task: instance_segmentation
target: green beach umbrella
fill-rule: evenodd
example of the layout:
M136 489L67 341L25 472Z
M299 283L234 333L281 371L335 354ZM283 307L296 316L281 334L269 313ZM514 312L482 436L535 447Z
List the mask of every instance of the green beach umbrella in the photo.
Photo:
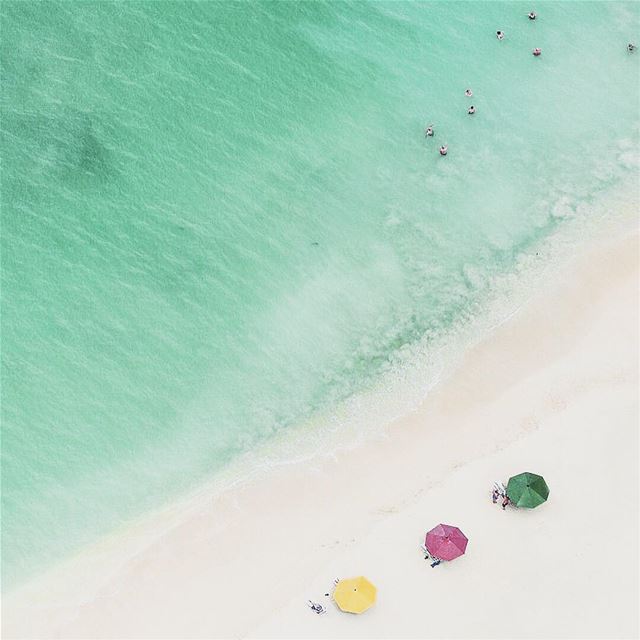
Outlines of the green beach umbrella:
M534 508L545 502L549 494L549 489L543 477L529 472L525 472L512 477L509 479L507 487L507 495L510 501L518 507L530 508Z

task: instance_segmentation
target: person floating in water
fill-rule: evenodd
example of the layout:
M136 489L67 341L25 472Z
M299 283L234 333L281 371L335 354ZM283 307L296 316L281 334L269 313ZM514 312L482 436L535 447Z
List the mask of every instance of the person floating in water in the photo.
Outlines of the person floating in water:
M537 18L537 14L533 11L532 11L528 13L528 16L529 20L534 20Z
M630 42L627 46L627 50L631 53L635 51L637 47L636 46L635 44L631 43Z
M465 96L468 97L472 97L473 95L473 91L469 88L465 90Z
M540 48L534 48L532 52L535 57L536 57L540 56L542 52Z
M446 156L448 151L448 146L446 145L444 145L440 147L439 152L441 156Z
M503 31L499 30L496 32L496 36L498 40L500 40L504 39L505 35Z
M475 114L476 110L475 106L471 105L468 110L468 114L471 115Z
M429 125L425 130L425 137L433 137L434 134L433 125Z

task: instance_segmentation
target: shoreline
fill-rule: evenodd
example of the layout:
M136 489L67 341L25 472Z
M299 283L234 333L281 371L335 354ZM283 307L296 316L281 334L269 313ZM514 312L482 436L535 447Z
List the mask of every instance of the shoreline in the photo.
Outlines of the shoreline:
M464 508L494 522L502 515L482 502L495 477L488 477L486 486L474 486L473 498L451 507L441 493L444 484L531 438L553 437L549 424L574 407L577 398L614 389L627 404L626 422L638 398L630 390L637 379L637 329L631 330L633 318L637 321L637 288L628 296L637 278L637 231L631 235L585 248L555 279L463 355L457 370L435 387L419 407L370 440L332 455L275 467L253 480L212 498L203 488L190 501L178 503L131 527L126 536L112 535L4 598L4 637L321 637L330 636L383 637L391 631L382 606L394 580L378 579L381 604L359 619L340 615L334 610L316 621L303 606L307 596L316 599L329 587L335 574L345 577L349 572L385 575L394 553L423 569L417 549L422 532L418 526L410 540L371 561L371 541L401 515L404 519L425 500L434 500L452 513L423 517L425 530L440 521L458 523L470 539L469 557L485 523L469 526L462 518ZM622 365L602 366L608 359L597 340L589 342L589 333L607 313L614 313L627 334L613 332L609 348L618 353L626 335L627 355L619 353ZM551 489L550 503L531 513L555 514L554 469L540 469L549 462L541 451L528 465L548 478ZM396 636L418 637L420 609L408 613ZM470 563L466 558L440 572L464 577ZM599 375L585 367L585 374L577 368L581 359L598 361ZM237 577L253 584L241 594L234 591ZM518 419L504 420L503 400ZM620 597L637 594L637 578ZM550 394L549 381L555 374L558 388ZM505 476L524 469L504 469ZM634 612L627 602L627 618ZM629 337L636 349L628 349Z
M380 374L376 383L318 413L310 420L292 425L230 461L210 476L202 479L187 491L167 497L161 504L150 508L112 528L90 542L76 547L69 553L9 586L3 593L7 596L65 568L113 545L129 546L133 555L177 524L203 500L216 497L237 487L261 481L275 469L303 463L314 464L387 436L389 426L416 410L434 388L448 379L458 368L466 352L488 337L519 310L548 280L569 267L575 250L581 253L602 242L603 237L625 235L636 223L633 203L637 201L635 185L627 181L619 190L597 199L534 247L522 252L512 270L496 275L489 286L486 300L477 304L472 317L461 319L433 342L425 340L400 348L393 356L391 369ZM611 205L617 216L606 208Z

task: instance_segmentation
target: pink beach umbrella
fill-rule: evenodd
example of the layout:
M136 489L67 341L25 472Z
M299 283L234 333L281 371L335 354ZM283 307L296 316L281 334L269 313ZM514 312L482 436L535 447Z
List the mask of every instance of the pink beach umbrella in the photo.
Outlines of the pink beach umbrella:
M425 544L430 555L445 561L452 560L464 554L469 541L459 528L449 525L443 524L439 524L427 533Z

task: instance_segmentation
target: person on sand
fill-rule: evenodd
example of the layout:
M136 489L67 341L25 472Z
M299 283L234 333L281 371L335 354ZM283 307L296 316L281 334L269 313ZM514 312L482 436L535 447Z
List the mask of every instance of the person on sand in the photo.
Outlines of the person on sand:
M326 613L324 612L326 611L324 607L324 606L319 603L316 603L310 600L308 600L308 605L312 610L318 614Z
M473 95L473 93L471 89L469 88L465 90L465 96L468 97L472 97Z
M442 561L441 559L433 557L433 561L430 566L433 568L439 565Z
M537 14L533 11L530 11L528 15L529 20L534 20L537 18Z
M496 36L498 40L500 40L504 39L505 35L503 31L499 30L496 32Z
M500 496L500 494L497 488L494 488L492 494L492 500L493 504L496 504L499 496Z
M433 137L434 134L433 125L429 125L425 130L425 137Z
M448 151L448 146L446 145L444 145L440 147L439 152L441 156L446 156Z
M534 48L532 53L533 53L534 56L537 57L541 55L541 49L539 48Z
M471 105L468 110L468 114L471 115L475 114L476 110L475 106Z
M505 494L503 498L501 506L504 511L506 508L510 503L511 502L508 496Z

